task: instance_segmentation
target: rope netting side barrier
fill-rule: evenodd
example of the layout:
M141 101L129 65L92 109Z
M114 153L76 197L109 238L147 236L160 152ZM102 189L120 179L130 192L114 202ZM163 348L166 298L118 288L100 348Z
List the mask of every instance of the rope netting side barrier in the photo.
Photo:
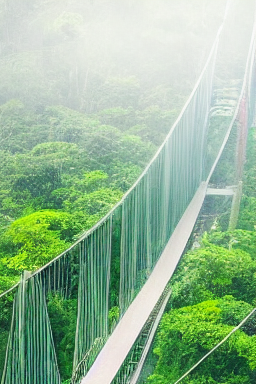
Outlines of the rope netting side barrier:
M211 98L211 87L214 64L215 52L190 101L169 137L162 147L157 157L137 184L128 195L122 208L121 263L120 302L120 310L122 315L151 271L178 222L195 193L202 179L204 153L205 135L208 115Z
M119 307L120 315L123 316L126 310L144 284L151 272L176 226L201 183L203 166L205 135L209 110L211 102L211 87L213 79L215 59L217 50L219 35L217 37L206 65L193 91L180 116L174 125L162 146L137 182L122 200L120 210L121 229L120 248L120 280ZM80 332L81 322L78 322L77 332ZM85 289L81 289L81 293L85 299ZM81 378L88 372L84 371ZM105 222L109 220L108 216Z
M6 321L3 330L6 334L10 324L9 338L6 337L7 348L1 384L22 383L44 383L49 382L59 384L63 378L71 377L72 370L64 376L65 367L60 368L60 361L64 353L59 351L59 344L68 339L56 326L55 314L60 316L57 320L73 321L70 326L73 330L70 350L65 350L65 366L72 364L74 373L79 366L79 372L76 376L76 383L85 375L91 364L90 351L95 357L109 334L109 321L111 277L113 259L120 259L119 286L120 284L118 311L122 316L152 271L167 242L203 179L207 125L211 103L214 69L221 27L218 32L206 64L190 97L163 144L136 183L113 209L88 232L71 247L45 266L30 276L24 276L19 285L0 296L0 300L4 301L3 307L6 312ZM253 91L255 86L254 79L250 86ZM249 102L254 105L253 93ZM14 296L13 311L10 304ZM120 228L119 235L113 229ZM254 73L252 65L249 70Z
M99 383L110 384L114 380L116 375L124 363L128 354L133 347L138 339L154 308L170 280L184 251L202 206L205 197L207 186L203 181L186 209L149 277L120 320L106 342L86 376L82 379L81 383L86 384L95 384Z
M23 281L23 304L20 301L20 286L14 302L14 314L22 305L25 312L30 308L37 308L22 320L27 329L34 329L33 344L29 335L22 326L26 348L18 342L16 329L21 323L15 318L15 322L11 329L8 345L2 384L11 383L12 377L19 377L19 372L22 371L27 383L34 383L34 375L39 378L41 374L38 354L44 363L44 367L52 372L51 383L59 383L59 375L53 359L50 367L49 353L48 349L52 351L52 356L56 356L60 365L59 349L60 331L54 329L53 314L47 314L53 306L57 313L64 300L77 305L77 317L74 349L73 372L90 349L95 355L95 339L105 339L108 333L108 327L110 276L110 266L115 244L113 244L112 222L120 221L119 255L120 261L120 272L119 313L123 314L140 289L153 268L176 225L201 182L203 165L206 126L211 98L211 89L216 55L220 31L211 50L209 58L193 91L181 114L164 142L142 175L114 209L76 243L51 262ZM31 285L37 284L37 290L45 301L29 294ZM85 375L89 364L81 364L80 378ZM38 316L43 317L49 326L37 321ZM52 326L52 340L50 336L50 322ZM47 349L43 346L47 342ZM18 360L16 356L23 356ZM33 366L33 375L30 374Z
M112 224L112 217L110 216L103 225L80 243L80 272L79 279L78 302L77 328L75 345L74 362L74 370L83 359L88 350L90 350L96 339L101 338L106 338L108 334L109 289L110 273L111 244Z
M42 384L47 382L61 384L57 363L49 319L46 306L46 302L40 275L35 276L33 279L26 280L25 275L22 278L14 302L12 322L9 337L6 358L6 362L2 378L2 382L7 384L16 383L24 384L29 382Z
M222 159L223 153L230 139L232 139L232 132L235 133L236 143L236 151L234 151L234 145L232 146L233 150L233 154L231 168L233 167L234 171L232 182L240 183L243 173L243 166L245 159L245 153L248 129L255 124L256 96L256 30L254 25L245 68L243 81L238 101L230 124L228 128L222 144L219 150L217 158L215 162L213 162L212 167L207 179L207 185ZM185 370L185 373L173 384L178 384L185 378L206 359L220 347L237 331L255 314L256 309L254 308L241 322L226 335L226 337L217 344L196 363L189 369ZM131 381L128 380L123 382L129 383Z

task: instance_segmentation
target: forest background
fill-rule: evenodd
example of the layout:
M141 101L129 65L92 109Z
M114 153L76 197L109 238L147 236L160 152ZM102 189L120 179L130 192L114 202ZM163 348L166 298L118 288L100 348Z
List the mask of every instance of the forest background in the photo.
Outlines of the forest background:
M20 273L24 269L32 271L43 265L66 248L86 230L99 220L121 197L124 192L132 185L165 137L191 90L203 64L222 18L223 4L219 1L203 3L197 0L192 4L184 0L170 3L163 1L156 7L156 1L125 1L117 5L115 1L31 1L1 0L0 6L0 188L0 293L18 281Z
M0 0L0 284L0 294L18 281L23 270L34 271L62 252L111 209L135 181L162 142L186 100L203 65L223 16L225 5L223 1L180 0L176 1L155 0L118 2L112 1ZM181 374L184 369L211 347L255 305L255 220L256 206L255 183L255 134L252 130L241 211L237 232L227 233L225 205L220 204L217 231L204 237L201 248L185 257L174 279L173 310L164 317L156 344L156 369L147 381L160 384L168 383ZM226 351L210 363L195 374L187 383L251 383L255 378L255 320L241 332L237 342L228 347L232 354L224 365ZM227 83L237 84L241 81L247 46L239 33L246 23L250 25L252 17L249 4L245 12L243 2L235 0L236 9L229 22L231 40L227 39L222 44L222 56L217 65L219 72L218 85L224 88ZM72 330L67 317L75 317L75 305L53 303L48 307L53 323L54 338L59 339L58 358L63 379L70 377L70 351L66 342ZM211 154L217 142L217 133L212 129L209 150ZM202 336L206 332L217 335L211 342ZM66 338L61 334L60 327L66 330ZM0 320L4 323L4 314L0 314ZM226 66L227 57L233 57ZM250 354L244 346L250 345ZM219 172L228 172L226 167Z

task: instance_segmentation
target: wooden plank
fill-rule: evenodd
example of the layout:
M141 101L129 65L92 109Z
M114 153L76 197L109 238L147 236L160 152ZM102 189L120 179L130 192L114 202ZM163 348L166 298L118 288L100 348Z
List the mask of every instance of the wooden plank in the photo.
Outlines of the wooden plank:
M154 269L145 284L127 310L103 348L86 376L82 379L81 384L110 384L114 378L141 331L149 316L163 292L166 286L173 274L187 243L194 226L204 200L206 193L207 183L202 183L196 193L174 231Z

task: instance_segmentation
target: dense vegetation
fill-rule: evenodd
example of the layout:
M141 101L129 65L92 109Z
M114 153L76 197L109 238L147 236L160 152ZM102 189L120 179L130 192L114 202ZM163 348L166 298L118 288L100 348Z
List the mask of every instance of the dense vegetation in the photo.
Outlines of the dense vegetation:
M1 270L6 272L0 277L0 290L4 290L13 283L21 270L34 270L44 264L66 248L83 231L88 229L116 203L120 200L123 193L136 179L148 159L152 156L156 146L151 141L144 141L138 136L121 132L118 128L102 124L95 118L89 118L78 112L62 107L48 108L47 114L39 115L27 112L20 102L10 101L1 107L3 125L7 124L4 118L8 119L12 130L9 140L5 140L5 146L10 145L12 151L5 149L0 151L1 162L0 169L0 201L1 233L0 250ZM62 129L62 137L54 141L47 141L49 135ZM22 146L15 149L15 143ZM31 125L26 125L29 118ZM46 135L43 140L40 134Z
M115 205L136 179L163 140L183 104L201 69L223 15L224 4L222 0L203 2L182 0L176 1L154 0L138 1L92 0L0 0L0 278L0 294L18 281L22 270L34 271L62 252ZM200 249L191 252L182 261L174 280L172 308L176 308L164 317L155 351L160 358L150 382L164 384L179 376L181 367L189 366L213 345L255 305L254 291L255 285L255 162L252 154L247 165L243 200L238 229L231 233L218 230L204 237ZM255 345L252 335L256 325L251 321L231 346L224 348L219 361L216 356L199 371L195 372L189 383L251 383ZM77 302L72 296L67 301L57 296L48 299L48 308L60 371L63 380L71 377ZM3 365L5 348L10 325L5 310L11 310L12 303L7 300L0 309L1 334L0 353L0 369ZM111 283L113 287L111 300L110 323L114 322L118 315L116 292L118 288L118 262L113 260ZM227 46L234 48L227 39L224 58L218 63L223 79L238 78L240 67L236 64L226 73L229 52ZM236 15L234 36L238 36L244 21ZM243 58L244 43L238 38L234 38L236 48ZM222 356L226 356L225 348L232 349L228 365L223 365ZM216 335L210 342L205 332ZM113 235L119 238L118 227ZM251 139L251 153L255 150ZM231 367L237 363L237 371Z
M18 281L21 270L33 271L50 260L66 248L110 209L137 178L165 136L178 113L200 70L220 22L223 9L221 2L211 2L206 6L197 0L193 7L186 1L168 4L164 0L156 5L154 0L140 3L127 1L117 7L115 2L80 0L66 2L37 0L18 1L1 0L0 5L0 32L1 36L0 57L0 269L0 293ZM209 15L213 16L210 24L205 22ZM188 12L180 12L185 4Z
M50 0L0 0L0 258L0 294L18 281L23 270L33 271L55 257L95 223L117 202L137 178L165 136L183 104L203 64L220 21L219 11L215 0L207 7L197 0L195 9L185 0L172 2L171 7L164 0L158 1L126 1L122 2L99 0ZM48 308L61 376L64 381L71 377L77 306L77 299L72 294L67 301L57 296L48 299ZM0 300L0 373L3 368L12 310L12 296ZM113 260L111 279L111 305L117 305L118 277L119 263ZM114 322L119 312L115 306L110 312L110 323ZM210 14L215 16L210 24L203 22ZM73 286L77 289L77 271L74 271ZM189 13L181 13L182 6L187 3ZM116 228L115 237L120 237ZM200 26L196 21L201 17ZM223 8L219 0L218 5Z
M164 315L156 338L154 352L158 358L154 372L148 379L147 383L162 384L173 383L219 342L252 311L256 304L255 292L256 282L256 199L255 193L256 171L255 159L256 153L256 131L254 127L249 133L247 157L245 168L243 194L237 230L227 232L226 227L222 228L220 222L226 222L219 218L210 232L204 234L199 248L189 251L183 258L173 278L173 292L170 305L172 309ZM254 315L237 332L186 378L182 382L189 384L199 383L226 384L254 383L256 376L256 367L255 363L256 353L256 316Z

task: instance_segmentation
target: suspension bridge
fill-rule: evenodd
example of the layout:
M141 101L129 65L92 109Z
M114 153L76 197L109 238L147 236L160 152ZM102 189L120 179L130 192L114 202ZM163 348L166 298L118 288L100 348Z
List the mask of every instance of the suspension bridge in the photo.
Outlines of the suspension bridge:
M33 274L24 273L19 284L0 296L10 324L10 329L6 344L5 364L2 368L1 384L43 384L47 383L61 384L61 377L58 365L57 347L47 306L48 301L56 295L64 300L76 300L77 306L76 330L74 337L73 370L71 383L93 384L136 383L158 324L171 293L169 282L189 240L206 195L232 195L234 208L239 204L247 130L254 118L256 83L255 42L255 27L253 31L239 95L223 140L207 174L205 166L208 127L211 114L216 108L212 101L215 66L219 42L223 27L223 23L218 32L205 65L189 98L162 145L137 181L117 205L88 232L67 250ZM209 183L233 130L237 131L237 169L234 188L210 188ZM110 324L109 314L113 306L110 299L113 289L113 274L118 282L119 290L118 295L119 301L115 308L119 313L116 324ZM237 209L233 209L231 224L236 220ZM113 267L117 261L119 268Z

